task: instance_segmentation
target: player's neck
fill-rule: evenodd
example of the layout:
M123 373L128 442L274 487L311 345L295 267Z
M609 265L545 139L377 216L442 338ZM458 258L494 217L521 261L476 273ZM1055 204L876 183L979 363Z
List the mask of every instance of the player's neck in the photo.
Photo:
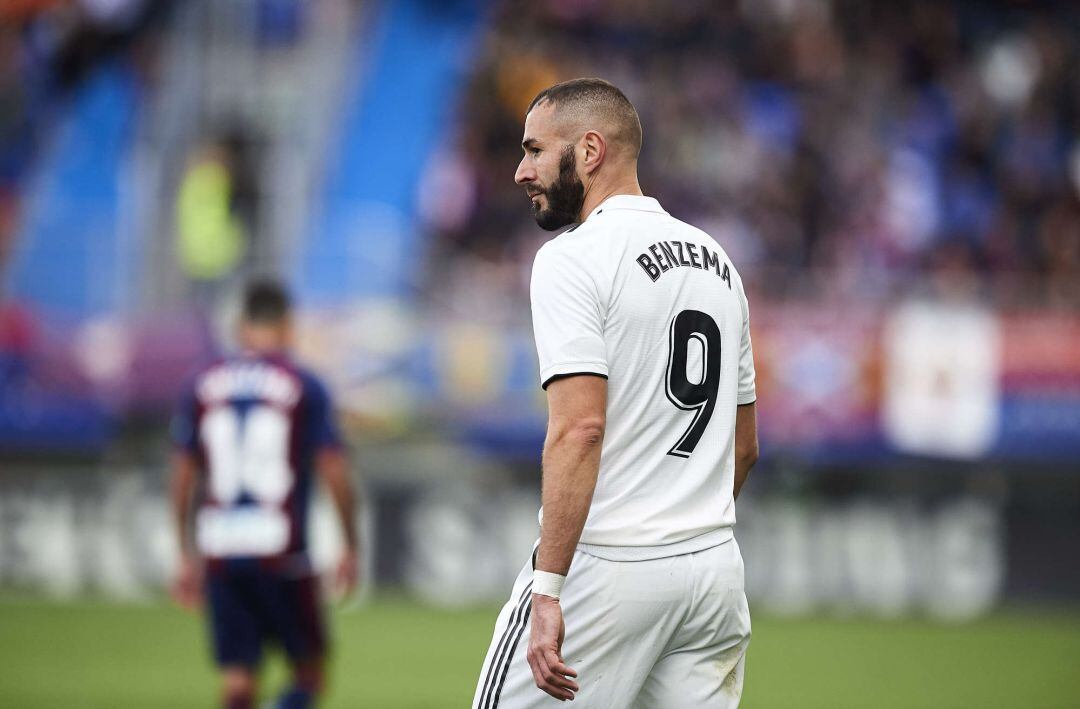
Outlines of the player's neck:
M636 175L614 182L609 185L595 185L586 193L579 219L579 222L584 220L601 204L612 196L623 195L644 196L638 181Z
M285 343L280 341L254 342L245 342L241 341L241 350L246 356L261 357L271 357L280 356L286 353L287 347Z
M289 339L287 326L275 324L271 325L253 324L249 323L241 326L239 334L239 343L243 350L261 356L267 356L281 353L287 348Z

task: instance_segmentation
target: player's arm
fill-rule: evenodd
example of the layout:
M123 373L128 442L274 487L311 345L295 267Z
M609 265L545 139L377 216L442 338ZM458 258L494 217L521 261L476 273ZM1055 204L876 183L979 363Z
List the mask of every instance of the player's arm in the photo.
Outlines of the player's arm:
M733 494L736 499L751 469L758 459L759 452L755 403L737 406L735 434L735 470Z
M759 452L756 413L757 392L756 387L756 374L751 337L749 305L740 278L739 285L740 301L743 319L738 364L738 382L734 450L735 456L733 497L737 498L750 470L757 461Z
M201 564L191 536L195 491L198 483L199 467L195 457L187 451L179 450L173 454L171 462L170 497L174 527L178 545L180 565L173 586L173 595L177 602L185 607L193 607L198 604L201 582Z
M314 427L312 431L315 450L314 469L330 495L340 522L345 547L337 565L335 583L341 596L346 596L353 591L359 581L359 536L356 523L356 499L350 473L350 466L342 436L337 424L334 407L327 390L318 379L308 378L307 383L307 400L305 404L309 418Z
M348 459L343 449L338 446L320 448L316 460L316 469L332 500L340 522L345 548L343 555L338 565L336 581L342 594L347 595L355 588L359 577L359 537L356 521L356 496L350 476L350 468Z
M554 579L566 576L587 517L597 480L606 420L607 381L602 376L576 375L553 380L548 386L549 420L543 455L542 501L544 515L535 571L553 575L545 578ZM537 686L559 700L573 699L579 688L572 678L578 674L562 660L561 647L565 630L558 598L547 594L553 591L535 586L532 601L533 626L527 655Z
M530 292L534 330L542 384L548 391L549 419L543 454L542 504L544 517L534 574L530 639L527 656L537 687L559 700L572 699L579 686L571 679L577 673L563 662L561 650L565 629L558 598L588 514L596 483L606 422L607 376L608 371L603 321L606 305L590 269L576 254L551 243L539 251L534 262Z
M591 375L578 375L554 380L548 385L549 420L543 452L542 502L544 515L536 566L538 570L565 576L569 570L574 553L586 520L597 481L606 418L607 379Z

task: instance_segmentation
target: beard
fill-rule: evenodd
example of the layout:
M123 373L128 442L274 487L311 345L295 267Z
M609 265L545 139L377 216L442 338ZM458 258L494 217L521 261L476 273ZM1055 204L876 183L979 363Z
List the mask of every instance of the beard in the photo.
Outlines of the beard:
M560 157L558 177L554 183L540 192L547 197L547 206L541 210L538 200L533 202L533 215L538 225L544 230L551 231L576 223L579 219L584 202L584 186L576 173L576 160L574 146L568 145Z

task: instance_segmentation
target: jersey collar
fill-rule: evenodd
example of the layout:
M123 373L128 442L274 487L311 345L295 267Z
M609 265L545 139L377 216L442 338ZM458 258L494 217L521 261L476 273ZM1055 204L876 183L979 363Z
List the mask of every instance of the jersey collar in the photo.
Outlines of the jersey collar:
M645 196L619 194L607 198L588 215L587 220L606 210L628 210L652 212L666 214L666 212L655 198Z

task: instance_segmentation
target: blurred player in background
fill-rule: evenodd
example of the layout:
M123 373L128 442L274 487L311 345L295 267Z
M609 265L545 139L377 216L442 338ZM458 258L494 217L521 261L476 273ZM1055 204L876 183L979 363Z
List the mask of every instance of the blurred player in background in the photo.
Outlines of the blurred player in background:
M751 636L742 558L731 529L735 522L734 500L757 457L755 376L744 288L724 250L707 234L668 215L655 199L643 196L636 176L642 133L637 111L621 91L600 79L580 79L552 86L536 96L526 116L522 158L514 179L528 191L537 223L547 231L578 224L541 247L535 259L530 292L542 385L548 393L549 417L543 456L541 538L500 615L472 703L478 709L539 707L574 698L590 707L686 708L737 707L741 696L745 650ZM518 642L529 628L528 644Z
M172 430L177 449L172 472L172 501L182 558L173 593L179 602L190 608L205 594L216 659L223 673L223 703L229 708L252 707L257 695L257 671L266 640L281 644L293 668L293 682L280 697L278 706L286 708L311 706L322 687L326 639L317 579L309 556L306 530L314 473L321 478L332 496L344 533L345 549L336 569L336 581L342 594L353 591L358 579L358 541L348 464L326 389L313 375L293 363L288 354L291 337L289 297L283 287L272 281L255 281L246 289L239 335L242 352L200 371L182 402Z

